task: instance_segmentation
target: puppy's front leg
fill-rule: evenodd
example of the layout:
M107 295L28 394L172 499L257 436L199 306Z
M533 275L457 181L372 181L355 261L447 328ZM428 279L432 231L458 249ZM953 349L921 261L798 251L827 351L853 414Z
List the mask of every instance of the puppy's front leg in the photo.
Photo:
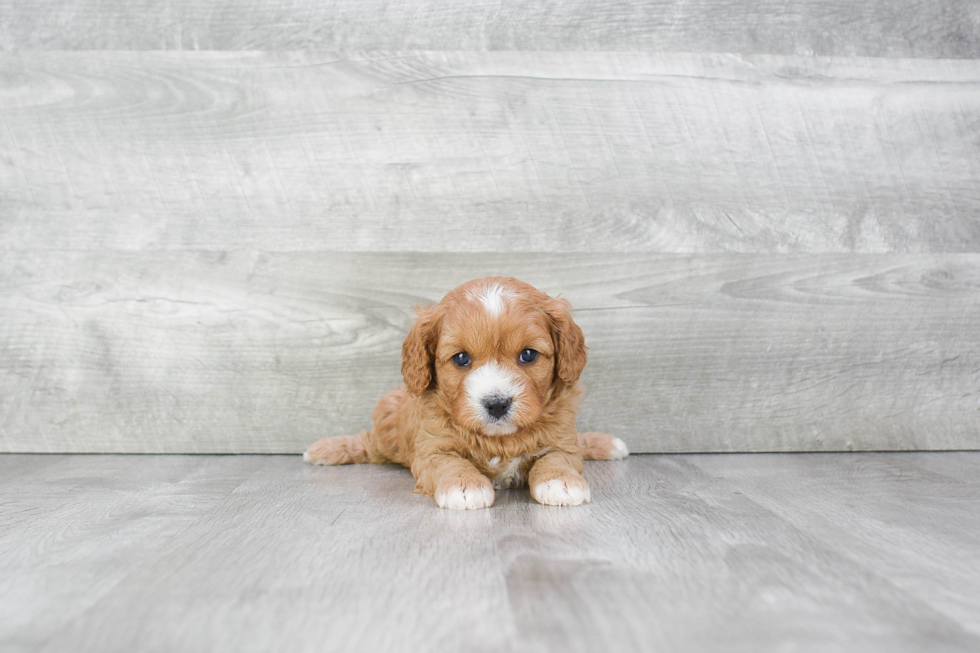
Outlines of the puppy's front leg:
M563 452L552 452L539 459L530 470L528 480L533 498L540 503L548 505L565 506L577 506L591 501L590 485L581 474L582 466L581 457Z
M433 496L439 507L459 510L488 508L494 504L495 494L490 480L479 472L474 465L467 460L451 454L435 454L415 460L412 466L412 473L418 479L414 492Z

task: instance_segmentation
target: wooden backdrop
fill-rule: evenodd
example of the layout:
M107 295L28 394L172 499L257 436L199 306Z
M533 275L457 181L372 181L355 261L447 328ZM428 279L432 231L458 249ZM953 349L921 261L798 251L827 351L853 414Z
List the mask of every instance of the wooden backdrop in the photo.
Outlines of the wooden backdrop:
M431 302L462 281L487 274L512 274L571 300L591 347L581 428L614 431L637 452L980 448L980 3L912 0L660 1L425 2L296 0L0 1L0 450L52 452L297 452L322 435L351 433L365 426L376 398L400 382L398 352L415 304Z

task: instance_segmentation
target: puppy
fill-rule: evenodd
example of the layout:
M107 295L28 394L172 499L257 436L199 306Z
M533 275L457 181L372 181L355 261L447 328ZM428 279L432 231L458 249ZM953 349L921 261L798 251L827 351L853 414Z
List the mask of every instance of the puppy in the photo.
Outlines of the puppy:
M397 463L409 467L417 481L414 492L434 497L439 507L454 509L485 509L494 503L496 489L529 485L533 499L546 505L573 506L590 502L590 486L582 475L583 459L606 460L625 458L629 453L623 441L605 433L577 433L575 420L579 395L578 380L587 358L583 333L572 319L569 303L513 278L492 277L470 281L449 292L438 305L415 309L419 316L402 346L402 372L405 384L382 398L373 413L373 429L355 435L320 439L304 453L304 460L312 464Z

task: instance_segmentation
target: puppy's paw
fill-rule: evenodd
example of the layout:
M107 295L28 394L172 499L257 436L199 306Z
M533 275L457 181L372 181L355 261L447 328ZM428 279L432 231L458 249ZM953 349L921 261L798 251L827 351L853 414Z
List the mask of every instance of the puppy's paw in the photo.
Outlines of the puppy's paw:
M458 480L443 484L437 487L434 497L437 504L440 508L459 510L470 510L487 508L493 505L495 498L495 493L490 483L486 478L480 482Z
M611 447L609 451L609 460L616 460L623 459L629 456L629 451L624 441L617 437L613 437L611 443Z
M587 460L617 460L625 458L629 455L629 451L625 443L620 438L600 432L579 433L578 440L581 456Z
M532 497L540 504L560 506L578 506L591 501L591 494L588 482L581 476L564 475L559 477L537 483L531 489Z
M366 454L363 443L363 432L354 436L329 437L321 439L309 447L303 454L303 460L308 463L316 465L338 465L367 462Z

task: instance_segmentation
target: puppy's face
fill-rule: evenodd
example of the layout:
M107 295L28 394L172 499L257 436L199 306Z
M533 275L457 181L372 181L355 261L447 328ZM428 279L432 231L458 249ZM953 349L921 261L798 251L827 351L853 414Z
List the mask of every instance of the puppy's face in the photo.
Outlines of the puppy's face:
M554 299L528 285L514 279L494 277L472 281L452 291L435 307L424 309L403 347L403 372L408 389L417 395L428 390L438 393L456 425L487 436L504 436L532 426L556 396L556 386L573 386L585 364L586 352L581 331L571 318L567 302Z

